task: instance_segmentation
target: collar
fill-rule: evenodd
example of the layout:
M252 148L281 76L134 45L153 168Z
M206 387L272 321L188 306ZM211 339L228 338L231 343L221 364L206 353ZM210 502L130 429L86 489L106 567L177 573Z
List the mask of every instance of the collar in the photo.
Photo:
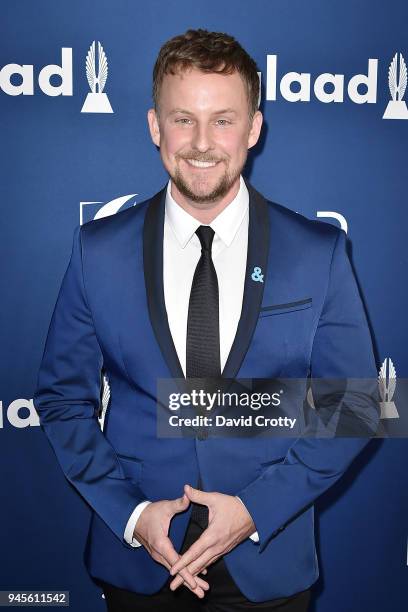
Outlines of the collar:
M231 244L240 226L247 211L249 203L249 193L242 175L240 175L240 186L237 195L215 219L209 224L215 233L228 248ZM171 194L171 179L169 179L167 187L165 205L165 214L181 247L185 248L201 223L182 208L174 199Z

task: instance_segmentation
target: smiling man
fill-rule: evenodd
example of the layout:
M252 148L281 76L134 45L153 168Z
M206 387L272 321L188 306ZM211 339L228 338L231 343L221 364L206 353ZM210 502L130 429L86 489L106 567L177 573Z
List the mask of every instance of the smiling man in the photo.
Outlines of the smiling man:
M262 113L254 108L254 100L249 100L248 86L237 71L230 74L210 72L206 73L191 66L174 74L164 74L158 95L157 108L148 110L149 126L153 142L159 147L163 163L171 178L171 195L185 211L203 223L211 223L236 196L240 185L240 176L247 158L248 149L255 145L258 140L262 124Z
M283 612L305 612L309 606L310 588L320 575L314 546L314 501L340 477L368 440L357 438L322 440L299 438L212 438L204 428L195 437L158 438L156 427L157 380L161 378L273 378L377 377L372 345L363 308L345 248L345 232L330 225L308 219L266 199L242 176L248 152L259 140L263 118L258 108L259 82L256 63L231 35L194 29L163 44L152 73L154 107L147 112L149 131L170 179L151 199L109 217L92 221L75 229L72 253L50 325L34 401L42 427L51 442L64 473L93 509L86 555L87 570L103 588L109 612L148 610L279 610ZM102 365L111 385L111 398L102 432L97 421Z

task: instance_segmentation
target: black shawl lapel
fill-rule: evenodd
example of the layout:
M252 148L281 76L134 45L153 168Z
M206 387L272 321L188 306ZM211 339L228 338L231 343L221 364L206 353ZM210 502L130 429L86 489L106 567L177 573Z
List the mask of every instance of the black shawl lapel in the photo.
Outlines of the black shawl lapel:
M228 357L222 374L223 378L235 378L249 347L257 323L263 296L264 286L267 276L267 266L269 247L270 226L266 200L259 192L254 189L248 181L244 178L249 194L249 212L248 245L246 272L242 309L235 338ZM260 268L263 282L253 280L254 268Z
M143 232L143 259L145 284L150 320L159 346L173 378L185 378L181 367L170 330L168 320L164 297L163 272L163 244L165 204L167 185L152 198L145 216Z

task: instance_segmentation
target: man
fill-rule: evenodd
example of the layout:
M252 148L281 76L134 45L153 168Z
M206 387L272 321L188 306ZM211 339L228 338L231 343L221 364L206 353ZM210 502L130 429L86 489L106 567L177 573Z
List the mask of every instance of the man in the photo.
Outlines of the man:
M151 199L115 215L76 227L71 258L61 287L48 334L34 401L43 427L67 478L94 509L86 552L87 569L103 588L109 611L154 609L261 610L307 611L311 585L319 578L313 531L313 501L341 476L367 440L359 438L320 440L305 438L215 438L200 431L196 437L158 438L156 431L156 385L158 378L294 378L377 377L365 315L345 249L345 232L323 222L311 221L263 198L242 175L248 151L259 139L263 116L258 109L259 83L256 64L230 35L193 29L168 41L161 49L154 70L154 107L147 112L150 134L171 180ZM102 364L110 381L111 399L102 433L97 421Z

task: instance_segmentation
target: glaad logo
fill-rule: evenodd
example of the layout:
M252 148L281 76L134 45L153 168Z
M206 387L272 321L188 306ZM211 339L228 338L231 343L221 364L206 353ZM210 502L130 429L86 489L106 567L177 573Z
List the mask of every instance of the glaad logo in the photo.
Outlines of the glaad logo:
M393 58L389 67L388 78L388 84L392 99L387 106L383 116L384 119L408 119L408 111L406 103L403 100L407 84L407 66L401 53L396 53ZM398 54L399 56L399 77L398 74Z
M73 96L72 61L72 48L62 48L61 53L61 66L54 64L50 64L43 67L38 76L38 85L42 92L48 96ZM3 67L0 71L0 90L7 94L12 96L25 95L34 95L34 66L25 64L21 65L14 63L3 65ZM61 81L57 84L51 84L51 76L57 76Z
M114 113L106 93L103 93L108 74L108 63L106 55L100 42L98 40L98 70L97 72L95 49L96 42L94 40L89 49L86 59L86 75L91 91L87 96L81 110L82 113Z
M392 400L396 387L396 371L393 363L390 358L386 358L383 362L379 372L378 380L379 386L379 392L382 400L380 403L381 413L380 418L385 419L400 418L394 402Z
M19 398L10 403L5 413L6 419L10 425L20 429L33 426L40 426L39 418L34 406L33 400L29 399ZM4 428L4 417L3 402L0 400L0 429Z
M350 100L357 104L370 103L375 103L377 98L377 77L378 59L369 58L367 75L358 73L349 80L347 87L347 93ZM280 93L284 99L290 102L310 102L311 96L311 73L289 72L282 77L279 84ZM345 75L339 74L323 73L316 78L313 85L314 96L321 102L326 103L335 102L340 103L344 101L344 85ZM266 101L277 101L277 55L267 55L267 74ZM297 82L297 91L293 91L291 86ZM366 87L364 92L359 91L360 86ZM327 91L328 86L331 91Z
M349 81L345 88L345 74L321 73L313 82L311 73L288 72L278 79L278 56L267 54L266 89L266 101L277 101L278 87L281 96L288 102L311 102L312 90L317 101L325 103L343 103L346 91L349 99L356 104L377 103L377 85L378 59L369 58L367 74L355 74ZM383 119L408 119L408 108L403 98L407 84L407 67L402 53L396 53L391 62L388 72L388 84L392 99L388 104L383 115ZM260 79L262 74L258 73Z

